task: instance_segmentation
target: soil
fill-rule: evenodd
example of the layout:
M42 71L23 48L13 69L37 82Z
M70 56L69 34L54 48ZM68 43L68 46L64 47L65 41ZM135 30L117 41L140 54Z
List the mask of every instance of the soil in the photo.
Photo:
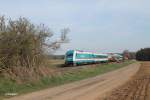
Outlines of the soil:
M150 62L143 62L142 61L141 66L139 70L130 81L129 81L125 84L119 88L114 90L111 94L112 95L107 96L104 100L150 100Z

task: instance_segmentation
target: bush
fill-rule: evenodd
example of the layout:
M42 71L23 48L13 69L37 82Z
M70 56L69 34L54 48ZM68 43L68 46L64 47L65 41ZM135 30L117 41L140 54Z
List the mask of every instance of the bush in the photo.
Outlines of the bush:
M26 75L31 74L32 77L33 73L38 73L39 67L44 65L45 57L46 56L45 51L48 50L51 52L58 49L59 48L61 43L64 43L68 41L67 37L66 39L66 34L68 33L68 29L63 29L62 31L61 38L58 40L51 42L46 41L46 40L51 38L53 35L49 28L45 27L45 25L43 24L39 25L35 25L25 18L22 18L22 17L16 20L11 20L13 19L6 20L4 16L0 17L0 74L5 73L4 76L6 73L10 76L15 75L13 76L18 76L18 72L20 77L21 75L23 79L25 74ZM24 75L23 75L20 74L23 74L24 71Z

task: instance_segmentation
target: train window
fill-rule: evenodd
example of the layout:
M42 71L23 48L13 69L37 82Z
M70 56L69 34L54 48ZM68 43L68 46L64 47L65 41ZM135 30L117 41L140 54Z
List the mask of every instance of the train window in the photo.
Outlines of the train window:
M100 59L107 58L109 57L105 55L100 55L88 54L78 54L80 53L76 54L76 58L79 59L86 59L99 58L99 59L102 58Z
M93 57L91 54L76 54L76 58L81 59L89 59Z
M73 54L71 53L69 54L67 54L66 57L68 58L72 58L73 56Z
M97 58L107 58L107 56L103 55L97 55Z

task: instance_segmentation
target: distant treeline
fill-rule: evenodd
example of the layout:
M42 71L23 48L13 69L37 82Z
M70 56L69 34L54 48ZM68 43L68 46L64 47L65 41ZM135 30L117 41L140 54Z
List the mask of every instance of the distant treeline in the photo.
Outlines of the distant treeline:
M121 55L125 58L132 59L134 59L142 61L150 61L150 48L146 48L142 49L136 52L131 52L127 50L123 51L123 53L116 53ZM48 58L51 59L64 59L65 57L65 55L48 55Z
M51 59L64 59L65 55L48 55L48 58Z
M146 48L139 50L136 54L136 59L140 61L150 61L150 48Z

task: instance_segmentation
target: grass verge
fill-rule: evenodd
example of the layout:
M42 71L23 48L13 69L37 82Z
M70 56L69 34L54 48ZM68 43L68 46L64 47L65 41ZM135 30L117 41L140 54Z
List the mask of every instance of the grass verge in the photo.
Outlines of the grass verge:
M13 81L1 78L0 81L0 99L8 97L9 96L5 96L6 93L16 93L21 94L29 92L35 91L46 88L51 87L52 87L60 85L71 82L81 80L86 78L93 77L97 75L103 74L104 73L109 72L113 70L121 68L135 62L136 61L126 61L126 62L110 64L104 64L100 65L102 64L95 65L95 67L92 67L81 69L77 71L73 71L67 72L61 75L58 75L50 77L45 77L38 81L34 82L27 83L21 84L17 84Z

